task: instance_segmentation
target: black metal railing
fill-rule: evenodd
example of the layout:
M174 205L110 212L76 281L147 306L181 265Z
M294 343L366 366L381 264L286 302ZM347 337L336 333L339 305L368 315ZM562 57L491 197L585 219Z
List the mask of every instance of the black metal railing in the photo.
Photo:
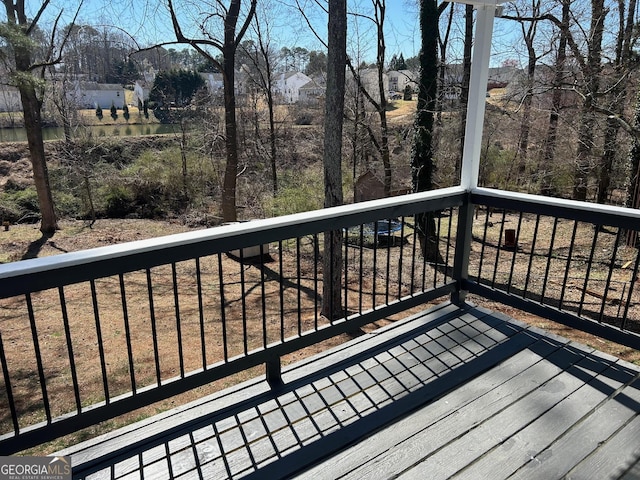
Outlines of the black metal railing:
M472 232L473 240L469 258L467 288L472 292L636 348L640 347L636 333L640 331L640 292L638 285L640 258L635 240L640 229L640 212L627 209L481 189L473 193L471 199L479 207L474 215Z
M0 453L7 455L264 364L267 381L274 386L279 383L282 357L344 333L355 333L363 326L423 309L426 303L450 294L455 303L464 299L467 291L640 349L639 256L637 246L628 242L640 233L640 211L483 189L467 192L454 188L245 223L0 266ZM331 236L332 258L340 251L340 278L339 308L329 305L337 315L323 315L323 248L325 236ZM431 254L425 256L414 230L416 216L429 219Z
M7 455L260 365L266 365L267 381L278 384L282 356L374 322L407 312L455 290L457 282L452 278L458 211L467 194L457 188L241 224L0 266L0 428L0 451ZM322 237L333 234L340 238L341 304L340 314L330 319L322 315ZM414 235L414 214L431 213L440 254L436 260L424 259Z

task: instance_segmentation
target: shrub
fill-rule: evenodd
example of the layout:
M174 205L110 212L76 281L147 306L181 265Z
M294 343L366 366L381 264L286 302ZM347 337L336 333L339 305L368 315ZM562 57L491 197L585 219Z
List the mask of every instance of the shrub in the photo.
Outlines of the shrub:
M292 177L281 179L277 196L269 198L266 202L265 211L270 213L273 216L278 216L314 210L322 208L324 201L322 194L323 190L322 185L322 179L320 175L307 169L308 170L296 177Z
M106 187L106 191L102 192L102 196L105 204L104 211L107 216L113 218L124 218L135 210L133 202L133 196L127 187L120 185L110 185Z

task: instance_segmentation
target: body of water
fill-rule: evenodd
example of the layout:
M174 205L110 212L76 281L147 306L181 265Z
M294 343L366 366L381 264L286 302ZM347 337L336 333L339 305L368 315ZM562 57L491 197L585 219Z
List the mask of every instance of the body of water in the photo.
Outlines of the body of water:
M90 132L93 137L121 137L151 135L175 133L180 131L180 126L171 124L134 124L130 125L117 125L95 126L81 127L86 131ZM25 128L0 128L0 142L21 142L27 140ZM64 129L61 127L48 127L43 129L43 135L45 140L64 139Z

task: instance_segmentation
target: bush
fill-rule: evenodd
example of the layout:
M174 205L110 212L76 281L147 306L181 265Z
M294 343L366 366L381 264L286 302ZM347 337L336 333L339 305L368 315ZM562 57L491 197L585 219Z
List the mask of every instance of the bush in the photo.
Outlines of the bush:
M56 212L59 217L78 217L82 209L82 200L70 193L63 192L57 191L59 192L54 191L53 194Z
M324 201L323 196L322 179L319 174L315 174L308 169L306 172L300 174L300 176L281 179L277 196L270 198L266 201L265 210L273 216L278 216L308 211L314 210L322 208Z
M0 209L3 219L15 223L22 219L27 218L37 221L39 218L39 204L35 187L31 187L23 190L7 191L0 195Z
M104 211L107 217L116 218L123 218L132 213L135 209L133 202L133 196L129 190L124 185L111 185L106 187L106 191L102 192L102 196L105 204Z

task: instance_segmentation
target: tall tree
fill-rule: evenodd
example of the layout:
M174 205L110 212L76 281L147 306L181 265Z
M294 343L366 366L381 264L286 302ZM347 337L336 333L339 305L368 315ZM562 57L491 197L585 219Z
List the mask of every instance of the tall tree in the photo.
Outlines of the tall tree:
M460 146L459 155L456 159L456 163L455 170L456 178L460 178L461 169L465 138L466 118L467 107L468 107L471 70L472 47L473 41L473 5L465 5L465 29L463 53L463 66L460 101L460 111L459 130Z
M238 168L238 138L236 118L235 77L235 58L237 49L252 21L256 8L257 0L250 0L242 21L238 29L238 24L241 14L242 0L229 0L228 6L219 0L208 5L204 3L184 3L179 6L183 8L191 8L195 12L201 15L201 20L197 21L196 29L201 32L202 37L198 38L188 37L184 32L181 25L181 17L176 9L173 0L166 0L171 17L173 28L177 43L190 45L204 57L218 68L223 74L224 107L225 113L225 137L226 165L223 183L222 202L222 214L224 222L237 221L236 191ZM223 32L222 38L216 38L211 32L220 26L214 24L221 19ZM222 53L222 62L212 54L209 48L213 48ZM162 45L167 45L172 42L168 42Z
M359 90L375 110L378 115L380 126L380 138L376 138L374 131L366 124L369 136L381 157L384 170L384 196L389 196L391 191L392 175L390 158L388 125L386 113L387 107L386 91L384 82L385 66L385 44L384 27L386 4L384 0L372 0L373 16L368 18L372 21L376 29L376 79L375 88L370 91L362 80L359 70L354 67L351 61L347 59L348 66L357 84Z
M242 50L252 66L251 73L249 80L254 83L258 90L266 100L269 125L268 155L272 178L272 188L274 195L277 194L278 188L277 165L277 152L274 91L275 87L274 71L277 66L277 60L271 46L272 36L270 18L267 12L273 12L275 5L270 3L256 13L252 28L256 42L242 42Z
M343 204L342 175L342 141L344 106L345 86L347 19L346 0L328 0L328 29L327 76L324 128L324 150L323 155L325 196L324 207L330 207ZM330 319L342 316L341 280L342 276L342 231L336 230L324 234L323 279L323 297L322 314Z
M617 118L623 116L627 101L627 84L626 79L633 65L631 46L631 40L635 19L636 0L629 1L628 12L625 19L625 0L618 0L618 29L615 56L613 63L613 75L608 75L606 79L611 86L608 90L609 110L614 114L607 116L604 138L604 147L600 162L598 176L597 203L605 203L611 183L611 173L618 150L618 134L621 126Z
M56 48L55 37L62 12L58 13L49 41L42 55L38 55L38 46L34 38L38 33L38 23L49 4L48 0L43 2L33 19L28 19L24 1L2 0L5 8L6 18L0 30L0 36L9 48L0 53L1 58L9 70L9 80L20 92L28 144L41 217L40 229L44 235L53 235L58 227L52 194L50 186L42 130L42 108L45 82L44 77L46 68L60 61L61 47ZM59 44L64 47L64 40Z
M582 62L582 69L584 80L584 91L581 109L581 118L578 133L578 143L576 151L576 166L574 178L573 198L577 200L586 200L587 196L588 182L592 169L590 159L594 145L594 131L596 120L594 104L599 93L600 85L602 46L604 31L604 22L607 11L604 6L604 0L591 0L591 19L586 57Z
M411 160L413 190L417 192L426 191L433 189L434 157L434 145L433 141L434 121L434 113L437 101L438 61L437 49L438 21L440 13L447 7L445 2L439 8L434 0L420 0L420 18L421 40L419 86ZM438 262L440 258L435 225L435 219L432 213L422 213L416 215L415 222L416 233L419 240L424 258L428 260Z
M559 37L552 83L552 104L544 143L543 156L538 168L539 174L541 178L540 185L540 193L544 195L551 195L553 192L551 173L553 166L557 144L558 132L558 126L562 107L563 93L562 89L566 74L565 69L567 58L567 47L570 16L570 8L572 0L561 0L562 9L561 18L559 22Z
M535 71L538 60L535 47L535 39L539 22L519 22L521 27L522 35L527 51L527 63L525 83L525 89L523 93L522 104L522 115L518 145L515 162L518 172L518 178L524 178L528 156L529 144L529 138L531 130L532 117L532 103L534 92ZM541 0L532 0L530 7L534 17L538 16L540 12ZM515 7L517 12L520 8L516 3Z

